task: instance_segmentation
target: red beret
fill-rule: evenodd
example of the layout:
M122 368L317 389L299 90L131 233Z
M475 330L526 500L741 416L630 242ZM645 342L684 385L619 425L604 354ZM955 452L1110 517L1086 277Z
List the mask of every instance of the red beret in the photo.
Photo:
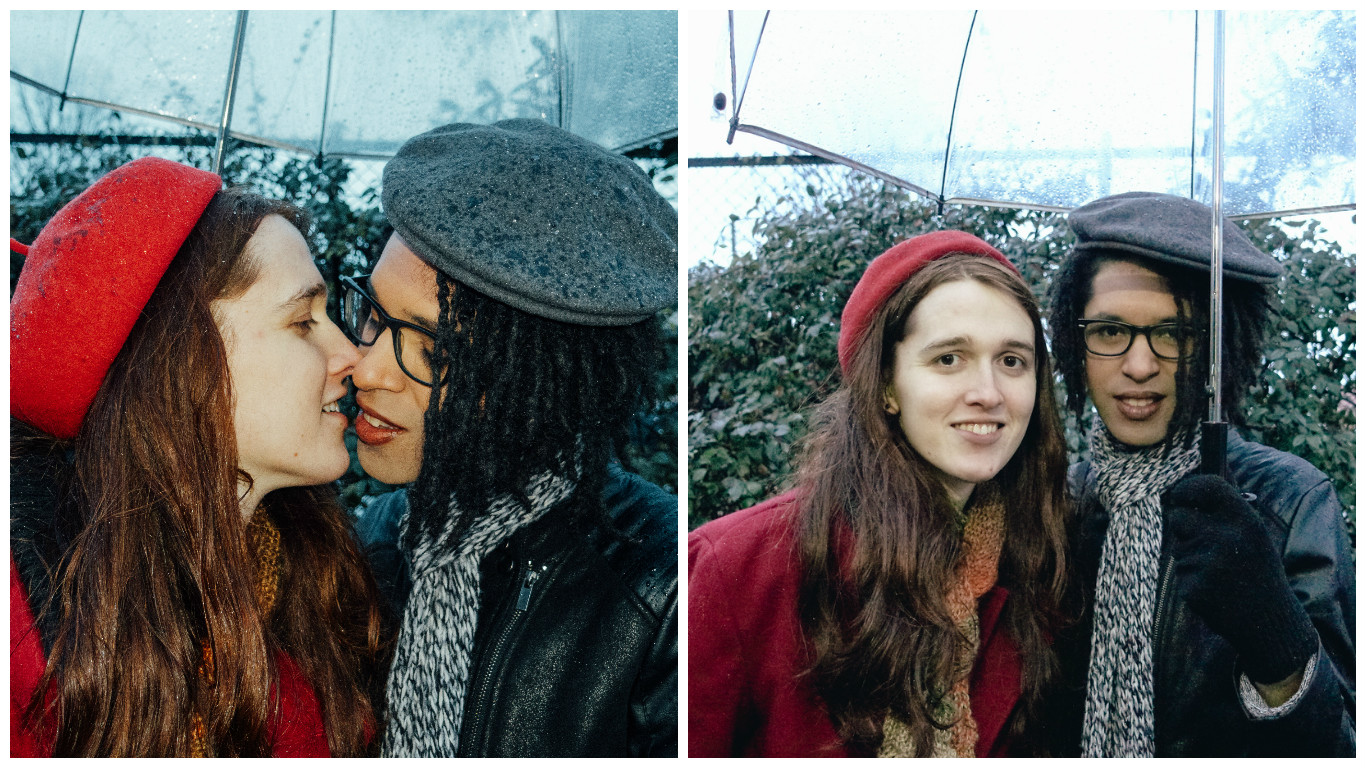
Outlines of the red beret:
M12 249L27 256L11 300L11 415L56 437L66 439L74 437L104 377L162 276L222 182L220 176L161 158L142 158L113 170L62 208L44 227L30 247L11 240Z
M944 230L915 237L897 244L872 261L855 287L842 313L840 334L838 342L838 355L842 373L847 377L852 356L858 341L867 332L877 310L921 267L945 255L962 253L992 257L1018 274L1018 270L999 251L977 237L962 231Z

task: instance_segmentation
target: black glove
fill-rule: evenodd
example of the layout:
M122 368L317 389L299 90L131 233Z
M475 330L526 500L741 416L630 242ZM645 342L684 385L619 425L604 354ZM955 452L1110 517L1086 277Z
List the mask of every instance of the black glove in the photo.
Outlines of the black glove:
M1318 648L1317 632L1305 611L1289 587L1279 553L1274 549L1258 514L1227 481L1212 475L1192 475L1178 482L1169 493L1171 505L1165 534L1171 539L1177 577L1190 607L1238 651L1244 670L1252 681L1264 684L1279 682L1303 667Z

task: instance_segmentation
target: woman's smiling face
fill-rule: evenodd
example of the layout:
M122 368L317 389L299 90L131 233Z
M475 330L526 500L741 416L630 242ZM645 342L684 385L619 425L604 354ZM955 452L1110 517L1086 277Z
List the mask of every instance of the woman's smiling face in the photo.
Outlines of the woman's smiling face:
M327 291L300 232L281 216L273 215L264 218L248 243L243 258L254 259L260 271L254 283L238 297L214 301L213 310L226 347L233 395L235 432L240 468L254 480L250 494L244 498L244 514L251 514L260 498L278 488L326 483L338 479L350 464L343 438L348 419L337 409L337 402L347 391L343 382L359 358L356 350L326 314Z
M892 374L885 391L885 410L896 417L911 447L935 469L954 503L961 507L977 484L992 479L1011 459L1026 434L1037 394L1035 329L1025 309L1011 296L976 280L964 279L934 287L915 307L907 319L904 337L896 344Z

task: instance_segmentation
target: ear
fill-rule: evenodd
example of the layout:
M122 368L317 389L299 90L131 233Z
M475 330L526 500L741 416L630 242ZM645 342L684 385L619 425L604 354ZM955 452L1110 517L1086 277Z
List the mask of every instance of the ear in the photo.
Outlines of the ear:
M884 387L884 410L890 415L897 416L900 412L900 407L897 401L893 384L889 382Z

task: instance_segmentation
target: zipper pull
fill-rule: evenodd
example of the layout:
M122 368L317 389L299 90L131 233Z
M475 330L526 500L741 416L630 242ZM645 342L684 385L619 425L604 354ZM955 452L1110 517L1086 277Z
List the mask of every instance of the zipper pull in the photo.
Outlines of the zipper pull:
M523 579L516 607L516 611L525 611L528 607L533 586L540 575L533 567L532 563L528 561L523 575ZM543 565L541 571L546 570Z

